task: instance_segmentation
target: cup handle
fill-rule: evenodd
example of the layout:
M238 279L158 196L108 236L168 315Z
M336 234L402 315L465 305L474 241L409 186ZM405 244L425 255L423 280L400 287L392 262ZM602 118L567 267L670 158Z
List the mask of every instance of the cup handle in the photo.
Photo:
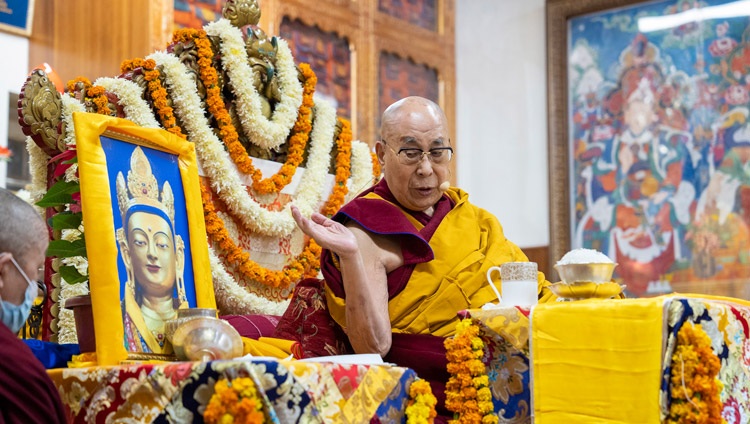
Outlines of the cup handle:
M501 304L502 302L502 297L500 293L493 282L491 276L493 271L498 271L496 272L500 273L500 267L496 266L493 266L488 269L486 276L487 280L497 297Z

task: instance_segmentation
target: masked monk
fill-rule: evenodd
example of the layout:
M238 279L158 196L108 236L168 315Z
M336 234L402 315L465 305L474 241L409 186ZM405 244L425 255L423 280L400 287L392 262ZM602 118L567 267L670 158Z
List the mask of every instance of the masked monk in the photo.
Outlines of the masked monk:
M0 322L0 409L0 423L65 423L65 414L58 391L46 373L43 365L34 355L28 346L18 338L17 334L28 318L32 304L37 295L37 285L34 280L41 277L39 270L44 264L48 240L46 224L33 207L7 190L0 188Z

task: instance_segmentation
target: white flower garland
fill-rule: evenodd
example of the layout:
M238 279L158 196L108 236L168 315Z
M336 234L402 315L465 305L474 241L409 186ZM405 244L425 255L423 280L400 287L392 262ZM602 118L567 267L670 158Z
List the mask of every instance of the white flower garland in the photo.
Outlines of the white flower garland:
M372 157L370 153L370 149L368 145L359 141L353 141L351 149L351 177L350 188L346 196L346 202L351 200L364 190L373 185L373 170Z
M36 206L35 203L41 199L47 191L47 163L50 158L36 143L31 137L26 136L26 148L29 155L29 167L31 179L31 183L28 187L30 194L31 202L40 214L44 217L44 209Z
M161 128L149 106L143 98L143 89L137 84L131 81L120 78L115 78L103 77L96 80L94 85L101 86L106 90L116 95L119 99L118 104L122 106L127 118L140 126L150 128Z
M177 114L183 123L190 140L194 142L203 169L211 180L212 188L224 202L233 215L239 218L246 229L270 236L287 236L297 227L291 215L288 204L282 211L270 211L264 208L248 194L236 168L222 144L210 127L201 107L195 84L189 75L188 69L174 56L161 51L148 56L162 67ZM308 193L300 199L296 199L294 203L307 217L311 213L320 194ZM332 144L333 131L327 136L322 129L311 133L312 149L321 142L328 142ZM325 163L321 180L327 171L328 156L315 159L311 155L307 162L313 165L319 160ZM335 122L335 113L331 113L332 118L324 118L319 125L325 129L324 122ZM321 191L322 185L306 184L308 190ZM304 184L307 179L316 177L317 173L306 173L300 185Z
M237 283L234 279L225 269L221 261L215 253L213 248L209 247L209 257L214 285L214 289L217 305L223 314L257 314L282 315L286 310L290 302L288 299L280 302L276 302L254 294L247 291Z
M294 198L294 204L299 208L302 215L309 216L314 212L321 200L322 194L322 189L325 185L325 180L328 170L330 158L330 153L333 147L336 124L336 116L334 107L327 102L320 102L315 105L313 127L310 138L312 142L307 161L307 167L297 188Z
M262 114L260 94L254 89L255 75L247 61L245 46L241 30L235 27L227 20L223 18L204 27L209 36L218 36L221 41L222 64L228 75L229 82L236 96L237 110L244 130L254 144L265 149L276 148L285 142L296 120L299 107L302 102L303 88L298 79L293 57L286 41L279 39L275 64L282 98L276 106L270 121Z
M183 123L190 140L194 142L202 167L211 180L212 187L235 216L241 217L246 228L269 235L283 235L292 232L295 224L288 210L283 214L269 211L263 208L249 196L235 166L218 138L211 129L201 107L196 88L189 76L187 68L175 56L162 52L157 52L147 57L155 60L156 64L162 67L177 114Z
M85 106L76 99L67 94L63 94L61 97L63 109L61 117L64 123L65 130L63 139L65 146L70 146L75 144L75 134L72 116L74 112L85 112Z
M53 274L53 283L56 282L55 287L60 287L60 292L58 297L59 313L57 317L57 342L62 344L65 343L78 343L74 316L72 310L68 309L64 307L66 300L75 296L84 295L89 293L88 284L83 283L77 284L70 284L64 281L59 274ZM53 330L54 328L54 319L53 321Z

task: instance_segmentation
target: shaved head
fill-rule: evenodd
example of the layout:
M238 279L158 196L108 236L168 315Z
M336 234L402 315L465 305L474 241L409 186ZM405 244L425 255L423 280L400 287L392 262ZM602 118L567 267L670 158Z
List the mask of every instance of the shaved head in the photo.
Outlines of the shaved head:
M393 134L395 127L405 120L410 120L418 115L427 115L435 121L441 123L444 128L448 129L446 116L440 106L431 100L417 96L411 96L398 100L386 108L382 115L380 133L382 139L390 139Z
M23 262L27 253L42 248L46 250L48 239L47 227L44 221L32 206L8 190L0 188L0 253L9 252L19 261Z

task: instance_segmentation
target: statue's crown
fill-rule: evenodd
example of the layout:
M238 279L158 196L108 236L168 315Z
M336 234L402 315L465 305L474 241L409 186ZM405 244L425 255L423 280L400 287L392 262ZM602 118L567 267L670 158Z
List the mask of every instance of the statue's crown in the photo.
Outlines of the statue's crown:
M162 192L159 193L158 183L154 175L149 161L141 147L137 146L131 156L130 163L130 169L127 174L127 184L122 172L118 173L116 184L118 201L124 228L127 224L126 220L128 211L136 205L148 206L158 209L167 216L170 226L174 225L174 196L169 182L165 181Z

